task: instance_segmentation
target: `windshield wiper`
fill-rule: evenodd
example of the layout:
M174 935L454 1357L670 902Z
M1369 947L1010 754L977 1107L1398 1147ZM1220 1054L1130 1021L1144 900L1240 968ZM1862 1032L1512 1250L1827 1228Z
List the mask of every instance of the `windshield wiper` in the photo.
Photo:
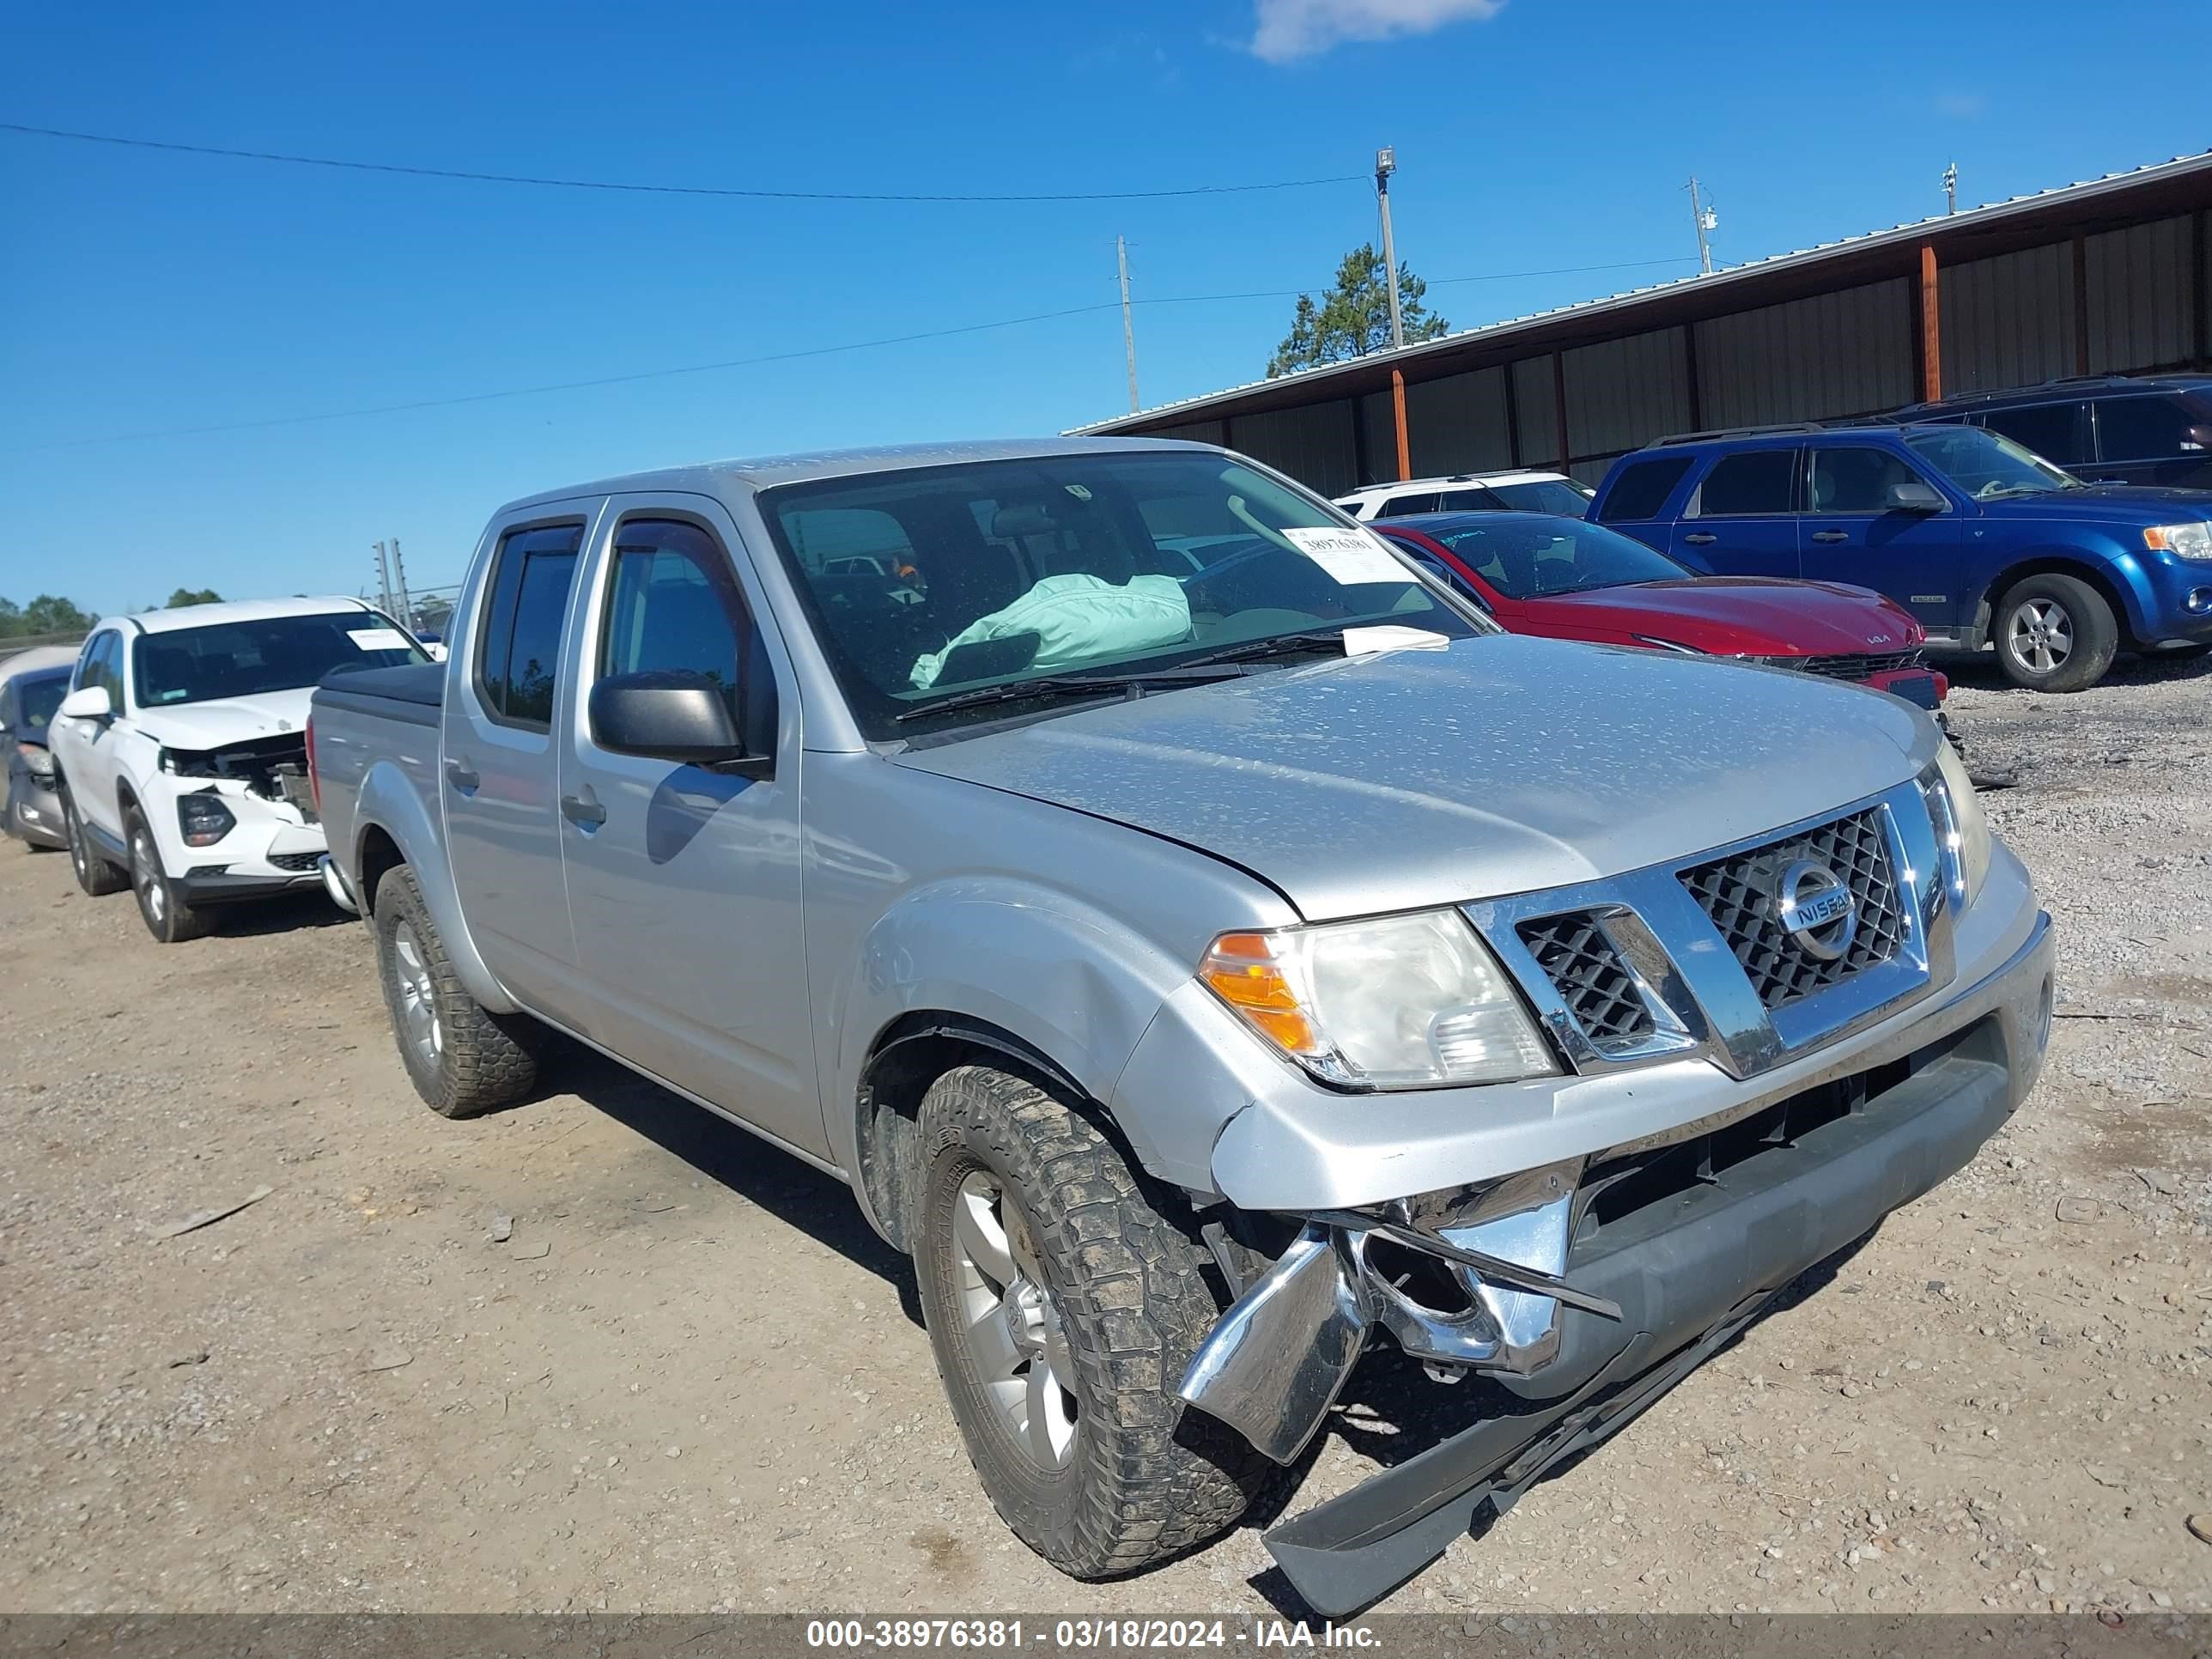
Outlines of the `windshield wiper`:
M1129 697L1141 696L1145 688L1188 680L1212 680L1235 677L1233 669L1212 670L1203 658L1199 663L1181 663L1151 670L1085 676L1050 676L975 689L902 710L891 718L900 722L961 708L1036 697L1050 698L1120 693Z
M1343 648L1343 628L1330 629L1298 631L1242 641L1182 660L1176 667L1189 668L1246 661L1306 651Z

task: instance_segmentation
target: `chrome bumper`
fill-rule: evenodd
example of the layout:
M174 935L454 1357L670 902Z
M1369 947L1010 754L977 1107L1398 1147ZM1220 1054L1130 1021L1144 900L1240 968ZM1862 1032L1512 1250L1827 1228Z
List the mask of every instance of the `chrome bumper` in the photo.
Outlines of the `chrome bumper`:
M1625 1322L1607 1286L1585 1283L1575 1255L1576 1184L1589 1163L1712 1133L1774 1103L1767 1096L1656 1138L1510 1179L1442 1220L1423 1214L1424 1199L1359 1212L1310 1212L1293 1246L1237 1299L1194 1356L1179 1388L1181 1398L1227 1423L1277 1462L1290 1463L1316 1432L1378 1323L1414 1358L1493 1374L1515 1391L1545 1399L1578 1386L1633 1339L1653 1305L1733 1308L1755 1284L1794 1275L1857 1235L1814 1227L1815 1255L1802 1235L1777 1230L1760 1249L1737 1249L1711 1284L1668 1284L1668 1264L1680 1255L1665 1231L1638 1243L1631 1254L1648 1263ZM2002 1109L1932 1179L1909 1189L1877 1162L1858 1158L1826 1174L1816 1165L1790 1177L1817 1191L1823 1213L1849 1218L1860 1231L1951 1172L2024 1097L2039 1073L2052 1008L2054 949L2048 915L2039 913L2026 940L2000 969L1850 1057L1853 1075L1905 1060L1915 1069L1875 1102L1903 1125L1907 1109L1940 1103L1942 1091L1918 1085L1924 1076L1999 1102ZM1429 1253L1443 1264L1469 1299L1465 1313L1444 1316L1408 1297L1373 1259L1377 1240ZM1581 1356L1562 1360L1561 1300L1621 1324L1615 1342L1585 1317ZM1496 1258L1510 1272L1486 1273L1467 1263L1469 1253ZM1986 1027L1990 1054L1965 1054ZM1559 1295L1541 1292L1544 1279L1559 1280ZM1821 1071L1805 1090L1835 1078Z

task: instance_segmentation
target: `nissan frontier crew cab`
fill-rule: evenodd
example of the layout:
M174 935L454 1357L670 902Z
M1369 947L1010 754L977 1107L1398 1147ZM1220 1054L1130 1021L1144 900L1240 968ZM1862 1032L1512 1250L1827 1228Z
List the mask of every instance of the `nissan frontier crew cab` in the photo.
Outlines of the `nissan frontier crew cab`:
M1888 696L1760 666L1504 635L1325 501L1234 453L1164 441L1073 440L837 453L690 467L550 492L501 510L475 556L443 665L347 674L317 690L309 750L337 885L370 921L401 1060L434 1109L459 1116L526 1095L545 1031L579 1038L848 1184L873 1227L912 1258L933 1355L984 1490L1024 1542L1078 1578L1140 1570L1218 1534L1321 1431L1364 1352L1394 1345L1425 1369L1452 1433L1269 1532L1267 1545L1307 1601L1333 1613L1371 1601L1562 1459L1610 1434L1755 1317L1777 1291L1961 1166L2020 1103L2039 1073L2053 1001L2051 927L1928 714Z

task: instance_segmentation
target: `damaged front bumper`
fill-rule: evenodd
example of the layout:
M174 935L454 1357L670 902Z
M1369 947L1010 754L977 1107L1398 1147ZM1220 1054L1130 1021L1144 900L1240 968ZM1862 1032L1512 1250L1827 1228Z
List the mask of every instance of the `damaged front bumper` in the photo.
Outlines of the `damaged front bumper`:
M1318 1431L1376 1326L1439 1376L1483 1372L1504 1390L1507 1402L1440 1443L1277 1528L1265 1542L1303 1597L1332 1615L1364 1606L1435 1558L1487 1502L1502 1511L1549 1466L1613 1433L1743 1328L1776 1292L1961 1167L2017 1106L2038 1077L2050 1024L2054 951L2048 916L2038 914L2026 939L1997 970L1850 1055L1850 1068L1665 1137L1516 1176L1479 1194L1443 1194L1353 1211L1309 1212L1291 1248L1242 1292L1194 1357L1179 1390L1183 1399L1228 1423L1277 1462L1290 1462Z

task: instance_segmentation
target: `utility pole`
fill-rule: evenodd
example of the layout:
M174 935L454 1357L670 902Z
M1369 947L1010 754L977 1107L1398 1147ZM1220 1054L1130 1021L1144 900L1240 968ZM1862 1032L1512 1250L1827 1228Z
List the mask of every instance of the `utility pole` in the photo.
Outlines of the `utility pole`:
M1942 175L1942 182L1945 192L1947 217L1956 213L1956 191L1958 179L1958 170L1954 161L1947 166Z
M1127 362L1130 412L1139 412L1139 405L1125 238L1118 234L1116 240L1121 302Z
M1403 338L1397 263L1395 259L1389 191L1389 179L1395 170L1395 147L1385 147L1376 152L1376 183L1380 216L1383 260L1387 270L1392 349L1402 349Z
M403 625L411 630L413 627L411 600L407 586L398 539L395 536L391 542L391 556L393 568L398 607L397 615Z
M380 541L373 544L376 556L379 585L380 607L388 613L392 605L392 592L390 571L386 556L386 543Z
M1701 270L1702 275L1712 275L1713 264L1708 234L1717 227L1717 216L1710 206L1710 195L1701 197L1698 181L1692 176L1688 182L1687 188L1692 199Z

